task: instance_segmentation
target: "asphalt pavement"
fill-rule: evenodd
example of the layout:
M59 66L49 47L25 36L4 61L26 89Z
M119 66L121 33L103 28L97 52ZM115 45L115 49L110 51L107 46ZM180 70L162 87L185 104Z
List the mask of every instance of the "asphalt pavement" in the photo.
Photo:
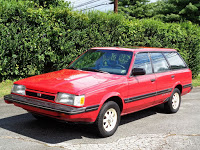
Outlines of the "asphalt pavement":
M186 150L200 150L200 88L194 88L192 92L182 97L182 101L180 109L176 114L165 114L162 105L127 115L121 118L121 123L117 131L113 136L106 138L99 138L94 127L91 125L83 125L62 123L52 120L41 122L37 120L24 110L11 104L6 104L1 97L0 100L0 150L53 150L65 150L63 149L72 150L103 150L101 149L108 150L127 149L133 150L141 149L163 150L167 149Z

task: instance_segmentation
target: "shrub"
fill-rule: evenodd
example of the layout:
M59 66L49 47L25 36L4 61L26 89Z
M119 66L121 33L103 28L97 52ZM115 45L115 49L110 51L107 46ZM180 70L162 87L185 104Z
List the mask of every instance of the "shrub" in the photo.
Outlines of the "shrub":
M200 70L199 65L200 60L199 56L200 46L200 30L198 25L194 25L189 22L179 23L164 23L160 21L151 19L133 20L131 21L126 19L122 16L111 13L91 12L84 14L80 12L71 11L67 3L60 1L56 5L50 4L46 7L39 6L38 1L8 0L9 1L0 0L0 72L1 81L8 78L24 77L39 74L64 68L79 55L86 50L92 47L103 46L141 46L174 48L178 50L184 58L193 72L193 77L197 76Z

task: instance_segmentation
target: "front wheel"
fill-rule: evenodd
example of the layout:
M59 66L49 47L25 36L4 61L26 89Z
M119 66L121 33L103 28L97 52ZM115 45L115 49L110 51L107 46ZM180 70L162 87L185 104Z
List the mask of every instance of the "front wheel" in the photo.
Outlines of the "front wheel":
M181 94L179 89L175 88L171 96L169 101L164 104L164 107L167 113L176 113L179 109L181 101Z
M120 122L120 109L118 105L113 101L108 101L110 102L106 102L102 107L99 114L97 119L96 121L97 129L101 137L107 137L113 135L117 129Z

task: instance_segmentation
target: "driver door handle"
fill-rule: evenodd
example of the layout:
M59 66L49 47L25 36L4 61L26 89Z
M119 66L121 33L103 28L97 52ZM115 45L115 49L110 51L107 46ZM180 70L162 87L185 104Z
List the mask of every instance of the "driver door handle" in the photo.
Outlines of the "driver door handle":
M151 79L151 82L155 82L157 80L155 79Z

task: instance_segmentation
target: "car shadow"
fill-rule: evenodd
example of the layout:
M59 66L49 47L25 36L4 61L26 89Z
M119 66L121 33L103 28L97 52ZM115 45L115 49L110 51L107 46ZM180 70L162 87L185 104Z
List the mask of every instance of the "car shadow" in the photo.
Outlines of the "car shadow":
M146 117L154 115L158 113L165 113L164 108L164 104L162 104L157 106L156 106L146 109L133 113L126 115L121 117L121 120L120 125L126 124L130 122L132 122L143 118L147 118Z
M84 137L95 139L99 138L96 130L94 125L90 124L72 124L60 122L53 120L37 121L30 113L26 113L24 114L18 115L1 119L0 120L0 127L18 134L29 137L33 139L52 144L56 144L61 142L68 141L74 139L81 139ZM153 115L157 113L162 113L163 111L161 107L159 106L151 108L147 109L134 113L127 115L122 117L120 125L123 125L130 122Z

